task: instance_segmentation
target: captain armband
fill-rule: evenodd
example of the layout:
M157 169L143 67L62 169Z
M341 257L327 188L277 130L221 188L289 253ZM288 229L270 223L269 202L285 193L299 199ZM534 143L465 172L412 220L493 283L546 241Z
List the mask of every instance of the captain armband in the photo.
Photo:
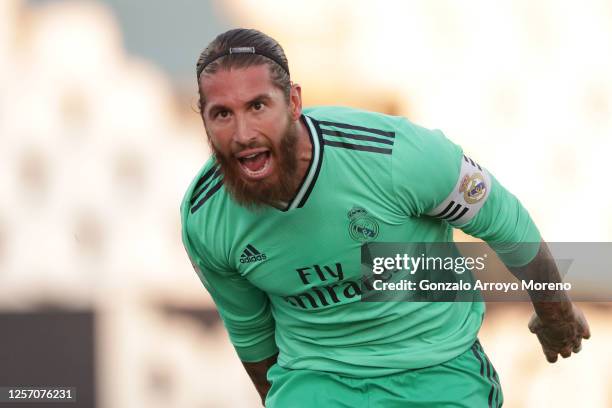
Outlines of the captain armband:
M463 155L460 172L457 183L449 195L436 207L427 213L427 215L444 220L454 226L463 225L475 217L488 198L491 187L491 178L488 172L477 163L468 157Z

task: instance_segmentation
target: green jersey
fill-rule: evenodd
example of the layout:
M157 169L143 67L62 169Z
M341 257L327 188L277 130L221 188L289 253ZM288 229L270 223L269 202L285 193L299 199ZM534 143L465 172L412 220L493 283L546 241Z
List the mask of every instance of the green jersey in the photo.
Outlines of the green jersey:
M302 118L308 130L312 148L311 163L295 196L283 209L269 207L252 211L237 204L223 186L223 177L214 157L207 162L188 189L182 204L183 242L198 275L213 299L240 359L247 362L259 361L279 352L278 365L288 369L321 370L354 377L374 377L435 365L456 357L472 346L482 322L485 304L479 302L361 302L361 245L365 242L447 242L452 240L452 226L457 227L490 243L501 243L494 247L507 264L519 265L527 263L536 254L513 251L513 243L539 242L539 235L529 216L515 197L506 191L497 180L440 132L419 127L404 118L340 107L305 108Z

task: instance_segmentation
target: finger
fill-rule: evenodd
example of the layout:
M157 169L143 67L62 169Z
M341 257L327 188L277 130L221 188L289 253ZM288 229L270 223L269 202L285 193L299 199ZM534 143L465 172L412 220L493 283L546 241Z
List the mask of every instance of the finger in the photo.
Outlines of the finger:
M578 336L577 336L574 342L573 348L572 351L576 353L580 351L582 348L582 337Z
M583 338L588 339L591 337L590 328L588 322L585 317L583 312L580 309L576 308L577 312L578 310L577 316L577 320L579 324L580 332L580 334Z
M539 326L535 324L531 324L531 322L528 326L529 329L531 333L536 334L537 334Z
M528 328L530 331L530 332L535 334L536 332L536 324L532 319L528 324Z
M544 351L544 353L548 362L550 363L554 363L557 361L558 357L557 353L556 352Z
M563 348L559 353L563 358L567 358L571 356L572 352L570 348Z
M537 333L541 326L540 321L538 316L534 313L530 319L529 323L528 324L529 331L535 334Z
M591 336L590 329L588 324L585 319L583 329L581 334L582 338L587 339L589 339Z

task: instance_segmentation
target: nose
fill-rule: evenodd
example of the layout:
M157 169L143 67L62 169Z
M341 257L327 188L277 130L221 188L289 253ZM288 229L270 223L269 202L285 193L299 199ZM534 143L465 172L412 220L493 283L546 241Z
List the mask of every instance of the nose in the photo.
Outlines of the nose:
M233 139L237 143L245 146L255 139L254 134L250 130L248 122L246 118L242 117L236 117L236 123L234 135Z

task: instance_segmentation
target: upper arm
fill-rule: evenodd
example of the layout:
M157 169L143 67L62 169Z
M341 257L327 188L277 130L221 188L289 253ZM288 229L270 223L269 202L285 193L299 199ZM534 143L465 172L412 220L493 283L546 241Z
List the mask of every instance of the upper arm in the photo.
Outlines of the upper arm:
M464 158L462 149L445 137L441 131L426 129L404 120L400 122L392 159L392 174L394 191L402 210L409 216L432 216L453 224L464 223L475 215L488 196L487 181L488 174L476 164Z
M271 356L277 352L274 336L275 323L272 315L268 296L236 271L231 269L217 261L211 256L205 256L204 249L193 236L193 231L189 224L185 222L182 233L184 246L199 278L213 299L229 335L230 339L242 361L259 361Z
M460 147L449 140L439 131L432 131L408 123L398 142L397 156L394 148L393 178L394 188L401 204L408 215L434 217L487 242L507 265L519 265L527 263L536 255L539 243L541 239L538 230L526 210L517 198L505 189L487 169L466 155Z

